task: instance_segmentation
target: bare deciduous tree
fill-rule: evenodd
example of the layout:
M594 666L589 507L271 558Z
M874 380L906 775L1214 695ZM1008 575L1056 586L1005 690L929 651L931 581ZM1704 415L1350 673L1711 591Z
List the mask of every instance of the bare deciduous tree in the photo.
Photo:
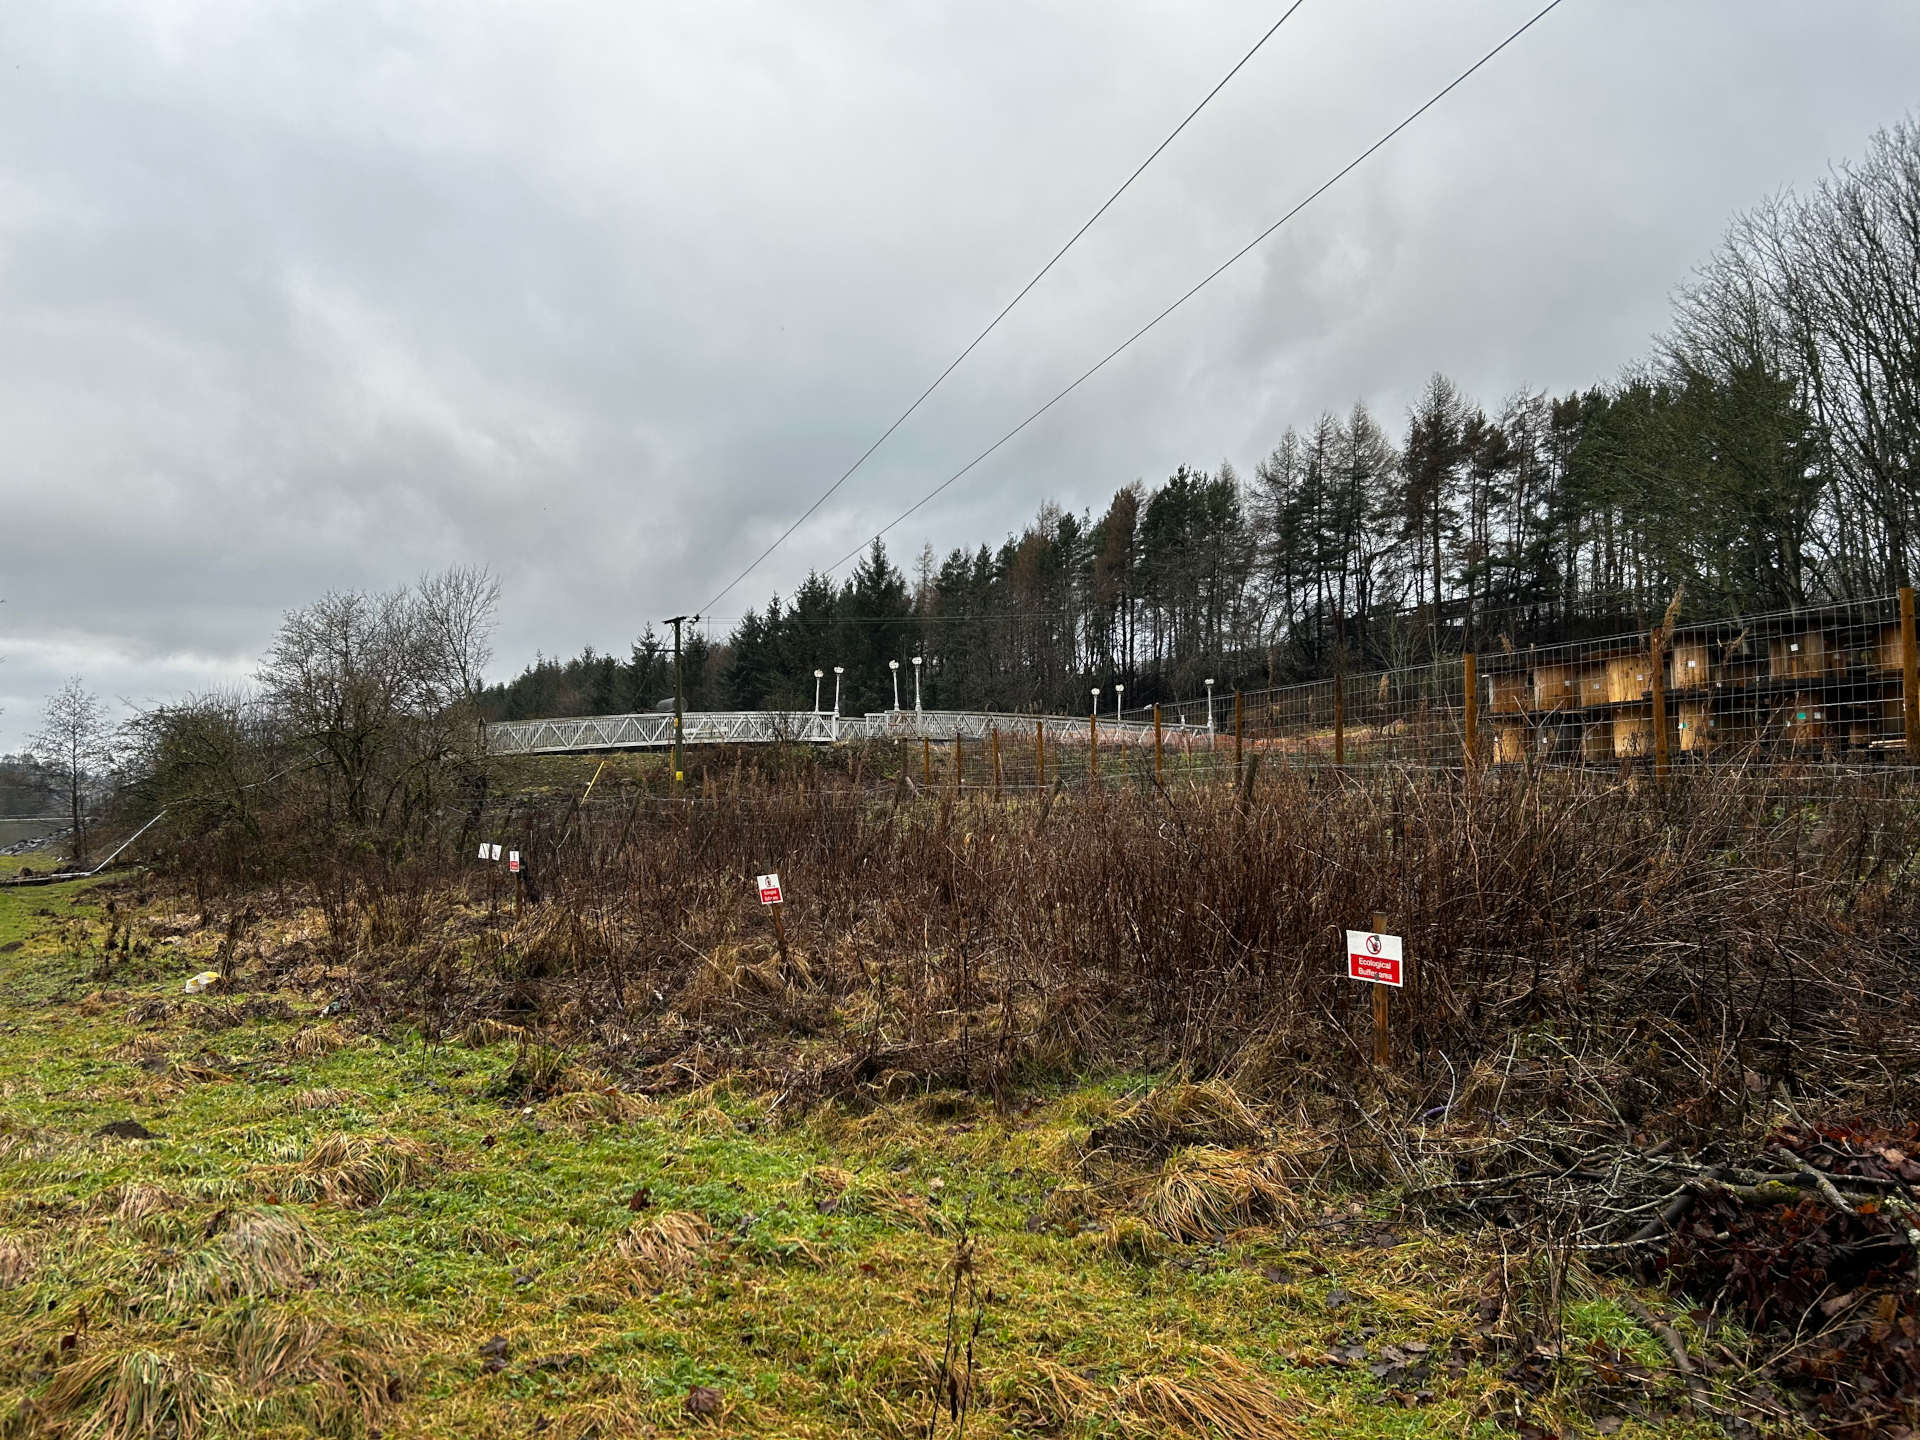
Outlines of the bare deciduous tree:
M56 767L69 802L73 835L73 860L83 864L88 855L84 812L87 784L97 771L111 763L111 730L101 701L86 688L81 676L74 676L48 699L41 728L29 742L34 752Z

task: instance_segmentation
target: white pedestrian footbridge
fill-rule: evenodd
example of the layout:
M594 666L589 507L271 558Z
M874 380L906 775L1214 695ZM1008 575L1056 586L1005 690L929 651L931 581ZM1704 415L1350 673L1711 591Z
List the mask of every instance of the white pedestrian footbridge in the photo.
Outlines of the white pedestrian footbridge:
M995 733L1010 741L1042 732L1048 745L1085 743L1093 726L1100 744L1152 744L1153 724L1108 718L1022 715L1009 713L905 710L853 716L806 711L685 712L682 740L687 746L799 743L825 744L885 740L984 740ZM675 717L669 711L631 714L500 722L486 726L488 751L497 755L528 755L670 748ZM1186 733L1181 726L1169 726L1168 734Z

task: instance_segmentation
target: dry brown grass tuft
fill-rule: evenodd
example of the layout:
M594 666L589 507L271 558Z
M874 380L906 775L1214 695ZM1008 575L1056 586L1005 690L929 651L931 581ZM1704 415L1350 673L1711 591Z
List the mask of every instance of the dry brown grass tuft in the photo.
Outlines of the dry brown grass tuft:
M261 1399L275 1392L300 1386L300 1409L313 1431L333 1432L344 1422L366 1425L398 1395L401 1377L393 1357L402 1347L392 1341L363 1331L342 1328L315 1317L249 1307L224 1317L209 1334L244 1390Z
M232 1387L219 1376L200 1370L182 1356L143 1347L119 1351L105 1350L84 1356L61 1367L35 1402L35 1421L45 1424L42 1432L82 1440L195 1440L211 1428L224 1428L223 1419L233 1408Z
M166 1294L169 1307L177 1313L194 1306L239 1298L284 1294L304 1285L309 1267L327 1252L301 1217L275 1207L260 1207L235 1215L226 1230L201 1249L187 1256L168 1277Z
M524 1043L532 1038L529 1030L519 1025L486 1018L474 1022L467 1027L460 1037L462 1044L469 1048L480 1049L505 1041Z
M1202 1355L1197 1373L1182 1376L1154 1375L1120 1386L1116 1397L1123 1411L1148 1423L1154 1433L1247 1440L1274 1440L1302 1433L1293 1407L1273 1391L1259 1371L1223 1351L1208 1348Z
M305 1028L288 1039L285 1047L288 1053L298 1058L320 1058L351 1043L352 1037L334 1021L325 1021L319 1024Z
M361 1207L375 1205L419 1177L432 1157L428 1149L415 1140L385 1134L363 1135L334 1134L315 1143L304 1158L290 1165L270 1167L269 1173L291 1197Z
M0 1290L15 1288L25 1284L33 1275L37 1267L37 1254L27 1241L17 1237L0 1235Z
M348 1105L361 1098L356 1092L336 1087L314 1087L296 1092L288 1101L288 1108L294 1111L310 1111L339 1108Z
M1259 1143L1265 1131L1258 1117L1227 1081L1216 1079L1197 1083L1181 1082L1156 1088L1092 1131L1088 1143L1089 1149L1129 1158L1157 1158L1185 1146L1208 1146L1239 1150Z
M711 1239L711 1228L704 1218L691 1212L677 1211L664 1213L650 1220L634 1222L616 1243L616 1250L640 1278L651 1284L661 1284L689 1273L704 1255Z
M1247 1226L1268 1224L1296 1213L1287 1163L1283 1157L1200 1146L1180 1151L1169 1158L1144 1206L1146 1219L1163 1233L1177 1241L1216 1237Z

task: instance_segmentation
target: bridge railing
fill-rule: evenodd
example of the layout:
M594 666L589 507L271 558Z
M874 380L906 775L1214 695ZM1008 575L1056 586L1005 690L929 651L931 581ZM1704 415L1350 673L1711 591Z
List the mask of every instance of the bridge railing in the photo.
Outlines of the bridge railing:
M911 739L950 741L954 738L984 740L993 730L1006 737L1032 733L1037 725L1049 744L1085 742L1089 734L1089 717L1027 716L990 712L900 711L838 717L828 712L749 711L745 712L686 712L683 717L684 745L803 743ZM488 750L497 756L665 748L672 744L672 713L644 713L491 723L487 728ZM1151 743L1152 725L1100 717L1097 732L1102 744Z

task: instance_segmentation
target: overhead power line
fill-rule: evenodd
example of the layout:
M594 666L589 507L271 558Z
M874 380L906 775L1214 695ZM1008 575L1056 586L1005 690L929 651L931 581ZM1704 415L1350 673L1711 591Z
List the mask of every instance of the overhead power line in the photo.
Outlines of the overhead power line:
M869 547L960 480L1082 385L1355 170L1556 9L1564 0L1551 1L1327 180L1025 418L939 484L825 572L831 574L866 552Z
M828 487L766 549L700 608L706 613L750 575L830 499L969 356L1164 151L1306 1L1296 0L1119 186L900 415L880 435L833 484Z

